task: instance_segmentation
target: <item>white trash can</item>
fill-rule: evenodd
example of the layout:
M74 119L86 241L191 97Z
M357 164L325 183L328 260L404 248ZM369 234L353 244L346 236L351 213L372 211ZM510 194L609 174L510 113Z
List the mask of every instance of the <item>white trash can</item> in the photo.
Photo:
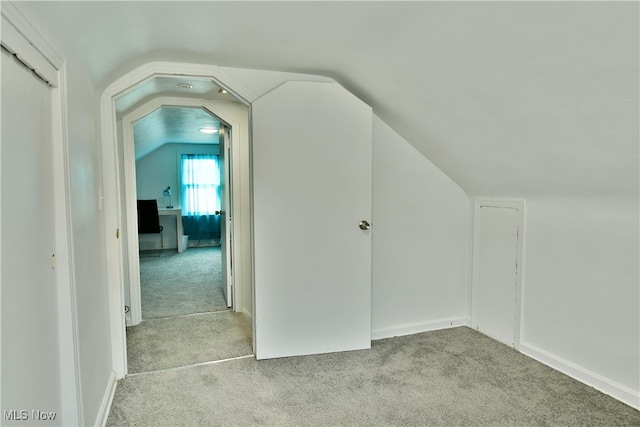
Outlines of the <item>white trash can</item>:
M188 248L189 236L187 235L183 235L182 238L182 243L183 251L186 251Z

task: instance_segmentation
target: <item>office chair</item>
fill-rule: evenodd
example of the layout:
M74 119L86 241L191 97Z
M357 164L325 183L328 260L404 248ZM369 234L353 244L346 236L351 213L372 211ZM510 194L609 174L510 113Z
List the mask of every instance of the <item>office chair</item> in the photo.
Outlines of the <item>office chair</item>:
M161 240L161 251L163 248L163 226L160 225L158 211L157 200L153 199L154 200L137 200L138 226L138 234L160 234Z

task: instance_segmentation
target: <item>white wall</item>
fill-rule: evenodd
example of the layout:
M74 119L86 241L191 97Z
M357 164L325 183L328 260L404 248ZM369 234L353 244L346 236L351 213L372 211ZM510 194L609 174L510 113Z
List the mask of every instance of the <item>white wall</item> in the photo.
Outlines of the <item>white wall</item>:
M95 424L101 414L112 371L105 257L104 227L102 213L99 209L99 197L101 193L101 150L97 112L97 93L83 68L69 59L67 71L68 87L68 123L71 206L73 245L75 261L75 282L76 286L78 335L82 399L85 425Z
M181 207L181 191L180 160L182 154L212 154L217 155L219 151L217 144L192 144L171 143L163 145L147 155L136 161L136 187L138 199L157 199L159 209L166 207L169 199L163 195L163 191L167 186L171 186L172 192L171 200L174 207ZM164 248L177 248L176 231L176 221L174 216L160 216L160 223L164 228L163 232ZM139 235L140 249L152 249L160 247L160 235Z
M468 323L466 312L469 221L469 199L463 190L399 135L374 115L373 130L373 215L372 326L374 339L435 329Z
M639 403L640 376L639 239L639 214L638 200L533 198L527 200L527 219L525 231L524 286L524 300L521 350L598 388L636 407Z

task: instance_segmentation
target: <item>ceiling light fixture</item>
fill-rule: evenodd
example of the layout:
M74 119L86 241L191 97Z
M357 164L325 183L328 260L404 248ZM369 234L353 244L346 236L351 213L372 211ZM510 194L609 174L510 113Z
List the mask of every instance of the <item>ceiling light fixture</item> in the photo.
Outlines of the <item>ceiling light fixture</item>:
M181 89L191 89L194 87L191 84L187 83L180 83L175 86Z
M216 128L215 128L210 127L206 128L201 128L200 127L199 132L207 134L212 134L218 131L217 130Z
M218 93L222 94L226 94L228 93L226 89L222 88L221 87L218 91Z

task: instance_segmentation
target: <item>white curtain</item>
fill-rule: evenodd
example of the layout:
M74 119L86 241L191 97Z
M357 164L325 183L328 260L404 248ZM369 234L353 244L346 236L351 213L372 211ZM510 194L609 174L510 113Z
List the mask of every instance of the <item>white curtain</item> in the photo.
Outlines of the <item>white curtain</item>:
M188 154L182 156L182 208L183 214L188 216L195 215L213 215L215 211L220 209L220 196L219 192L220 184L220 173L218 163L218 156L210 155L204 155Z
M220 239L219 217L214 213L220 209L220 173L218 157L214 155L184 154L182 158L182 200L181 204L185 234L189 235L191 239Z

